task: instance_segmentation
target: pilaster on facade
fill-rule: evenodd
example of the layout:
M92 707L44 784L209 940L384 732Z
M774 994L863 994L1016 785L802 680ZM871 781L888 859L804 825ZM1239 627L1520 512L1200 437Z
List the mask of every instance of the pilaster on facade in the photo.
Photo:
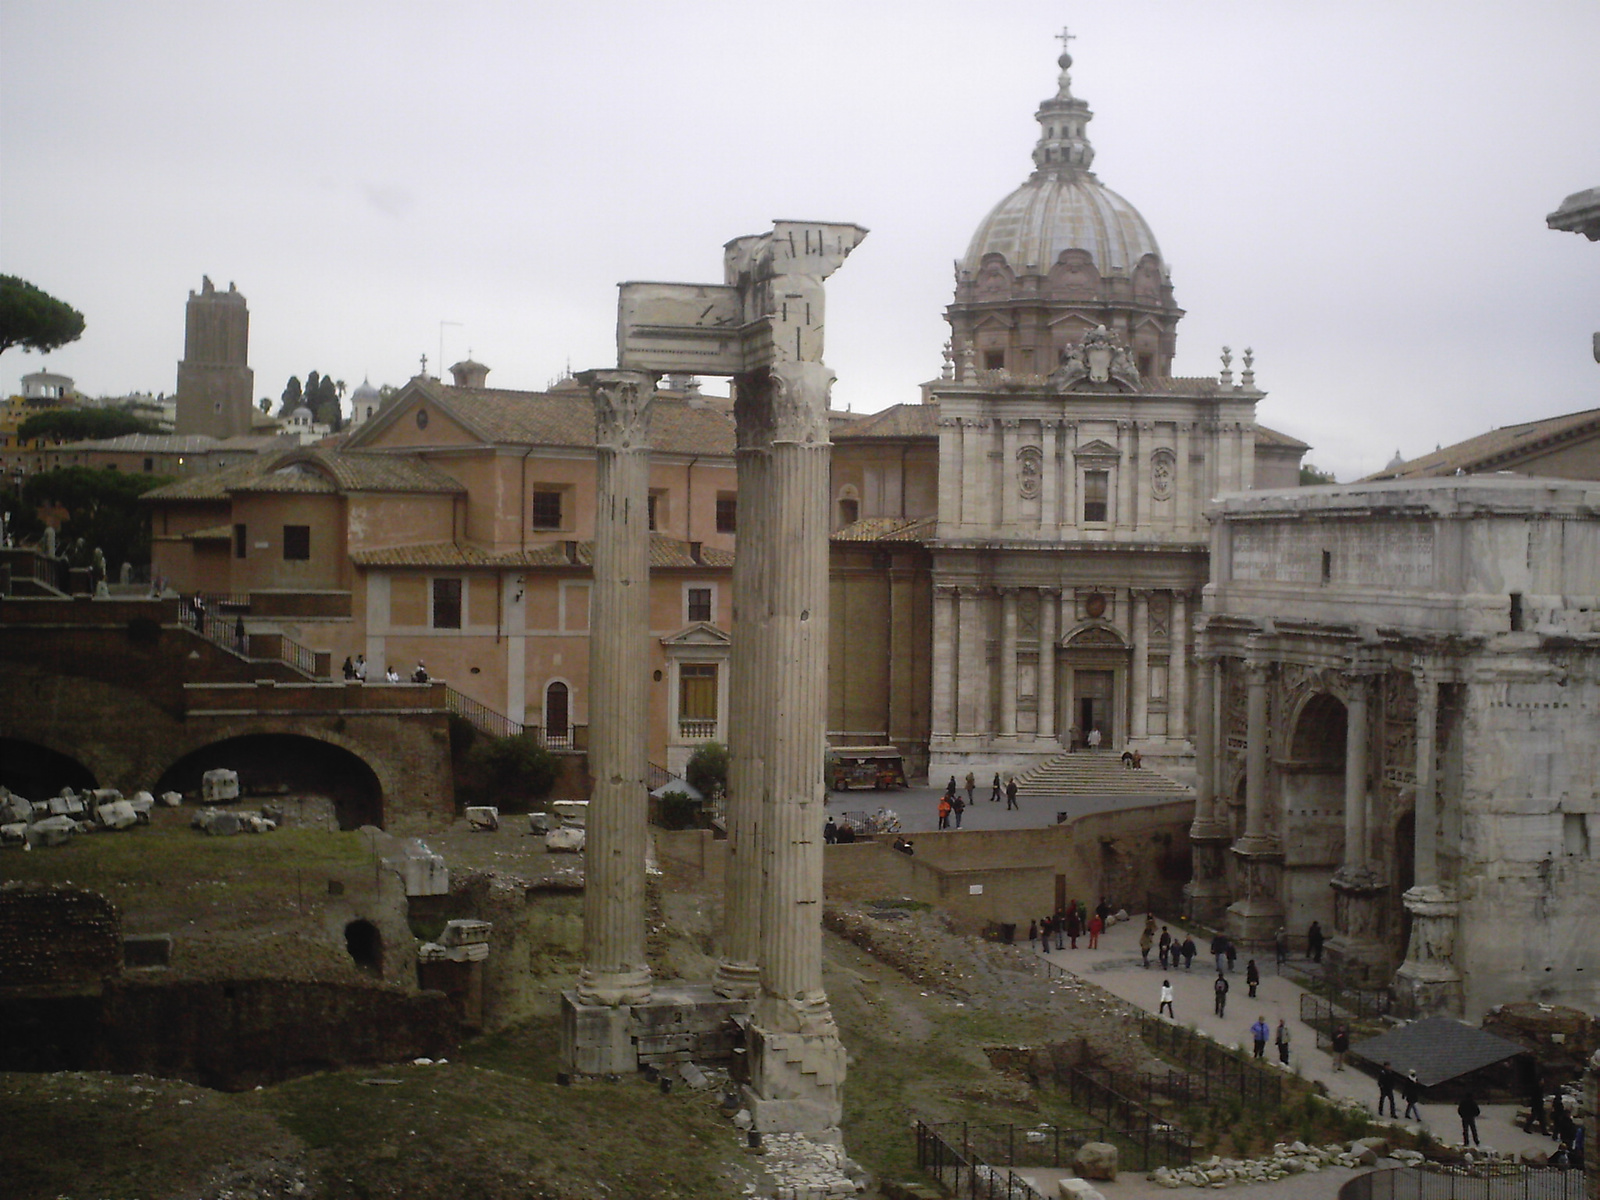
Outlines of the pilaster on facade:
M999 678L999 728L997 742L1000 746L1015 746L1017 738L1017 651L1018 593L1015 587L1000 588L1001 610L1001 624Z
M930 744L936 746L948 745L956 729L954 705L957 655L958 615L957 608L959 593L955 586L937 583L933 589L932 618L932 638Z
M1042 588L1039 595L1039 631L1037 713L1037 727L1036 738L1041 741L1052 741L1056 738L1057 626L1060 604L1060 588Z
M1168 741L1182 744L1188 737L1187 719L1190 702L1188 665L1189 651L1189 611L1187 594L1181 589L1173 592L1170 632L1167 732Z
M1148 736L1149 680L1150 671L1149 652L1149 591L1145 589L1132 589L1133 610L1131 623L1132 649L1130 671L1130 736L1136 742L1143 742Z

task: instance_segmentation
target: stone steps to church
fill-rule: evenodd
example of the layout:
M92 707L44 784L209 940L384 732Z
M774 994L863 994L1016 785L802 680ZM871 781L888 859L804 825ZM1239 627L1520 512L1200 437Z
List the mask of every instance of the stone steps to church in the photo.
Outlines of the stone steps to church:
M1188 795L1191 789L1146 766L1136 771L1124 767L1118 754L1108 751L1086 752L1057 755L1017 778L1019 794L1026 796L1085 794L1129 795Z

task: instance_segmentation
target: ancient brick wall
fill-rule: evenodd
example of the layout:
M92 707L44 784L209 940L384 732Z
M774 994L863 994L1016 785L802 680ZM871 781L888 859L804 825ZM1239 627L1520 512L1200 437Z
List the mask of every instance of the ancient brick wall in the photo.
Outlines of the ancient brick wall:
M123 957L120 917L111 902L98 893L68 886L7 883L0 887L0 993L30 993L93 990L121 972Z
M100 996L0 997L0 1024L8 1033L0 1042L0 1070L88 1070L159 1075L226 1090L244 1090L316 1071L448 1055L458 1043L457 1019L448 998L438 992L412 993L381 985L273 980L174 982L129 979L112 982Z

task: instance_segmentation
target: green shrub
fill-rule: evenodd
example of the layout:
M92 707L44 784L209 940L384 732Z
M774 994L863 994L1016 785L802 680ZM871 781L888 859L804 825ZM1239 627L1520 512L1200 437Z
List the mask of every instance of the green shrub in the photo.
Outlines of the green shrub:
M681 791L671 791L662 795L659 801L660 821L663 827L673 830L689 829L698 826L702 804Z
M690 784L708 798L715 798L726 793L729 762L729 752L725 745L714 741L701 744L692 754L685 769L685 777Z
M451 713L448 718L449 739L452 761L458 765L464 763L478 736L478 730L468 719L455 713Z
M465 755L464 769L458 772L457 790L459 803L494 805L504 812L525 812L548 795L560 777L562 766L560 757L542 745L535 735L524 734L508 738L477 737Z

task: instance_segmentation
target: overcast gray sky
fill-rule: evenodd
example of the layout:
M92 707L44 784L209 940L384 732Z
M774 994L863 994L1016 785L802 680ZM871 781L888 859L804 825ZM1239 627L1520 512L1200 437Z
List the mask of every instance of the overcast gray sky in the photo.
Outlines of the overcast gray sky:
M5 0L0 7L0 272L23 276L85 312L85 338L44 360L91 394L173 390L187 294L205 274L249 297L257 394L277 398L291 373L400 384L443 347L446 364L473 352L500 387L542 388L564 371L614 363L615 283L629 278L720 282L721 245L781 217L857 221L872 233L830 283L828 346L837 406L869 411L918 398L917 384L938 374L953 267L983 215L1029 173L1036 103L1054 92L1059 27L1073 27L1074 91L1092 104L1096 174L1140 209L1157 235L1182 306L1177 373L1215 374L1221 344L1256 349L1261 420L1314 444L1310 459L1348 478L1491 427L1599 405L1600 244L1546 230L1543 219L1567 194L1600 184L1600 4L1593 0L1396 0L1341 2L1134 0L1111 4L971 0L641 3L180 3ZM42 360L12 350L0 365L7 391Z

